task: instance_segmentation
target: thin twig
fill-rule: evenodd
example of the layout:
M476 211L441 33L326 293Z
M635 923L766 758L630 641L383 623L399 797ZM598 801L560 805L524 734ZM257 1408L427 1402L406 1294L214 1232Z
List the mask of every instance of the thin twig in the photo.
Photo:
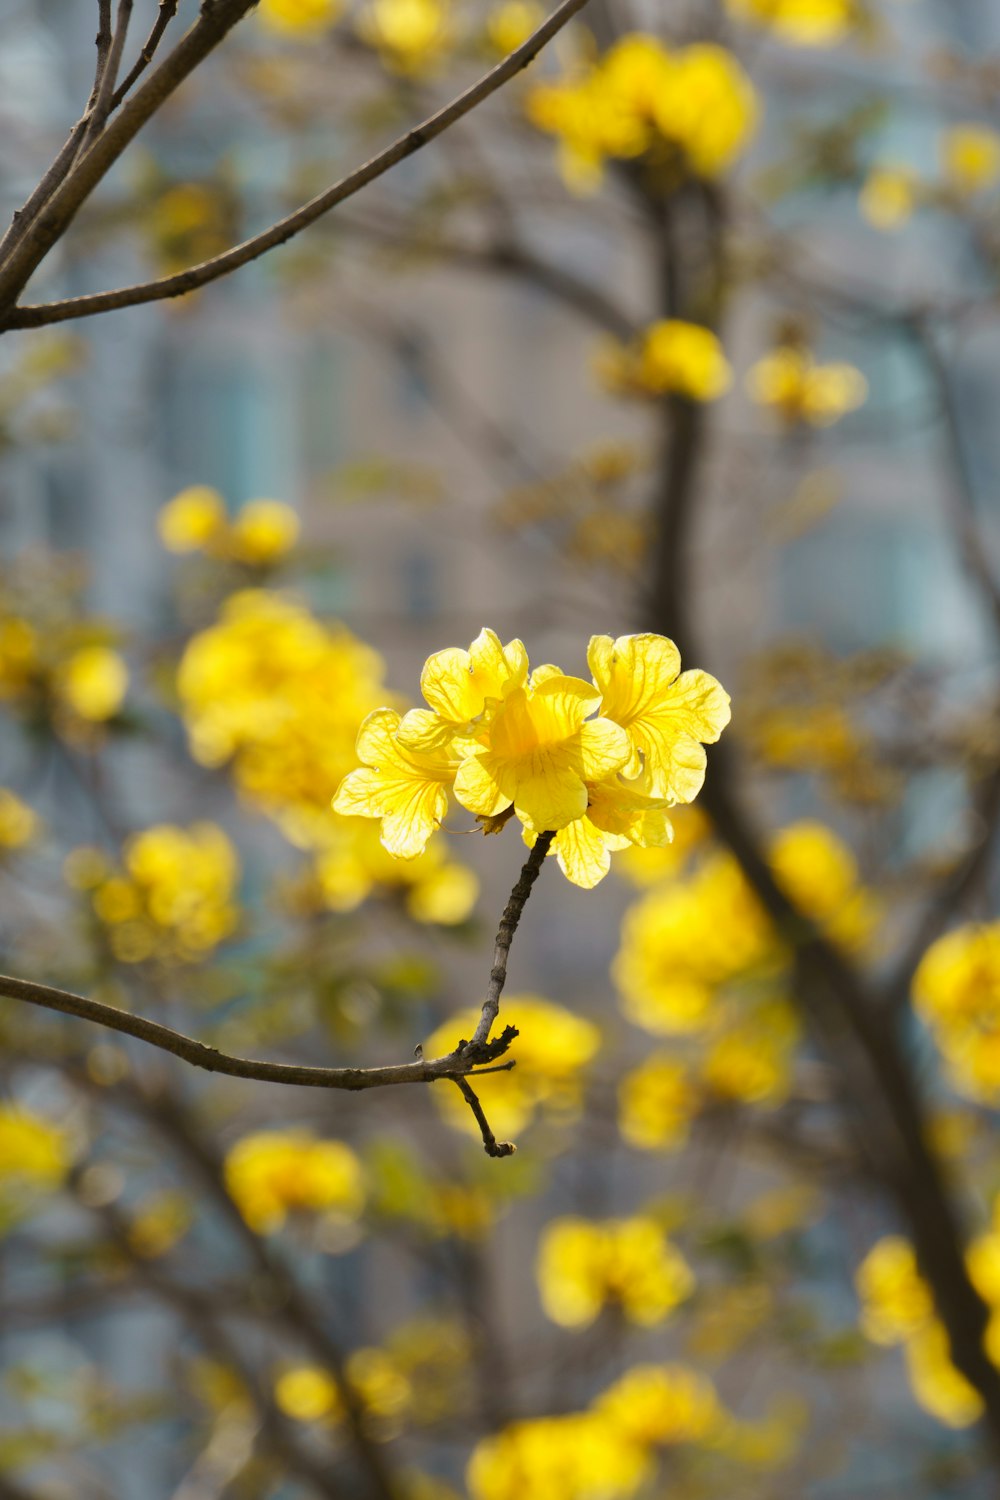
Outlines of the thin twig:
M84 151L102 132L113 107L113 96L134 0L119 0L114 32L95 99L89 112L89 118L81 146Z
M544 46L586 4L588 0L561 0L561 4L528 40L456 98L309 202L252 238L211 259L166 278L48 304L30 305L10 310L0 326L9 329L35 327L186 294L236 270L289 240L343 201L428 144L524 69ZM65 212L54 197L54 232L46 235L40 253L15 253L0 282L0 295L18 278L16 296L36 265L67 226L77 209L110 166L118 151L78 190L73 191L75 173L61 191L69 201ZM84 168L113 132L108 131L80 164ZM138 105L144 93L141 89L131 102ZM115 124L119 127L125 118L125 111Z
M94 81L86 112L88 116L92 111L100 94L106 73L112 42L111 11L111 0L98 0L99 24L95 39L96 59Z
M111 102L112 113L117 108L151 62L167 28L176 15L178 0L160 0L157 17L136 61L119 87L115 90Z
M490 1127L477 1094L464 1078L456 1076L453 1080L472 1110L480 1129L486 1154L494 1158L501 1158L514 1154L516 1147L513 1143L504 1141L498 1142Z
M249 1060L230 1055L154 1021L60 989L9 976L0 976L0 997L18 1000L86 1020L138 1039L205 1070L239 1078L290 1085L356 1091L409 1083L427 1083L472 1072L476 1065L476 1057L462 1050L467 1044L461 1042L453 1053L433 1060L421 1060L400 1065L363 1068L328 1068ZM500 1040L493 1043L490 1057L483 1059L492 1063L505 1049Z
M494 1057L485 1055L485 1050L489 1048L489 1035L498 1015L500 996L506 980L507 963L510 949L523 909L555 835L551 830L540 833L521 871L501 918L495 942L493 961L486 995L477 1027L471 1042L458 1049L465 1056L474 1055L477 1061L492 1061Z

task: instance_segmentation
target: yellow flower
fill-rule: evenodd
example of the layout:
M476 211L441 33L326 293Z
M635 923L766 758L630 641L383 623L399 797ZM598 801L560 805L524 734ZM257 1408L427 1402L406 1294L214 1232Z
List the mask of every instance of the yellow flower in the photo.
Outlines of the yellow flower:
M519 1033L511 1055L516 1057L517 1065L512 1071L478 1076L475 1087L495 1133L504 1136L520 1133L538 1112L569 1114L577 1109L581 1091L580 1074L599 1049L600 1033L590 1022L546 1000L531 995L503 999L503 1022L515 1026ZM478 1010L455 1014L423 1043L426 1057L437 1057L451 1052L460 1038L471 1036L479 1017ZM469 1134L478 1135L478 1129L457 1089L435 1090L433 1095L450 1123Z
M11 849L20 848L31 842L37 835L41 827L41 821L36 813L11 791L6 788L0 788L0 849Z
M476 1443L466 1474L470 1500L628 1500L648 1476L651 1466L644 1451L626 1438L600 1414L593 1411L519 1421Z
M905 1347L905 1355L911 1385L916 1401L927 1411L945 1425L954 1428L965 1428L978 1421L983 1409L981 1397L952 1363L947 1335L943 1326L934 1320L909 1339Z
M803 820L786 828L773 840L769 860L776 878L795 902L845 948L855 950L865 948L877 923L878 911L874 901L859 884L856 862L847 847L824 825L810 820Z
M585 1327L593 1322L606 1304L616 1304L630 1322L649 1327L663 1321L691 1292L695 1281L688 1265L653 1219L636 1218L595 1222L573 1218L555 1219L545 1229L538 1249L537 1275L543 1308L551 1320L565 1327Z
M313 1366L295 1366L284 1371L275 1382L274 1395L276 1404L285 1415L300 1422L312 1423L325 1418L340 1417L342 1410L339 1391L336 1383L324 1369Z
M618 637L592 636L588 650L588 663L602 696L600 714L626 730L631 751L622 773L628 776L644 775L644 789L654 796L664 796L675 802L691 802L701 788L707 763L703 744L716 742L730 718L729 698L717 680L701 670L680 672L680 657L674 643L652 633Z
M718 1426L723 1415L715 1389L710 1380L692 1368L679 1364L646 1365L632 1367L595 1401L594 1409L639 1447L659 1446L687 1442L699 1442L709 1437Z
M664 138L680 147L695 175L712 179L726 172L741 152L755 128L758 110L753 86L733 54L715 44L695 44L674 54L674 71L671 87L655 98L655 121Z
M423 853L410 860L395 859L383 846L372 823L334 815L315 855L315 872L323 905L334 911L352 911L376 890L403 890L408 913L420 922L448 925L460 923L470 914L478 895L478 880L470 869L447 858L439 838L432 839Z
M403 747L420 751L436 749L445 745L460 731L475 732L474 722L494 708L514 689L524 686L528 673L528 657L522 642L515 639L504 646L494 631L484 628L466 651L461 648L448 648L430 655L421 673L421 690L431 710L412 709L401 722L398 738Z
M277 32L289 34L312 34L333 24L339 17L343 8L342 0L259 0L258 13L265 26Z
M884 232L891 232L903 226L912 217L917 197L914 175L909 170L882 165L874 167L866 177L859 199L859 208L864 218L875 228Z
M403 75L417 75L433 70L453 36L453 24L447 0L369 0L369 9L359 28L366 39L377 48L386 67Z
M699 1100L689 1081L686 1067L670 1053L658 1052L650 1055L643 1063L623 1077L619 1086L619 1129L624 1140L641 1150L678 1149L686 1142L691 1121L697 1111Z
M855 1280L861 1307L861 1327L866 1336L874 1342L885 1345L904 1342L929 1324L935 1314L930 1289L920 1274L912 1246L900 1236L885 1236L876 1243L858 1268Z
M963 195L973 195L996 185L1000 178L1000 133L988 127L974 124L966 124L953 127L943 132L941 139L941 153L945 177L950 186Z
M74 650L59 667L54 680L55 690L64 703L80 718L92 722L102 722L114 716L120 707L128 687L128 671L124 661L117 652L107 647L94 645Z
M360 1215L365 1195L361 1166L353 1150L336 1140L317 1140L300 1131L264 1131L244 1137L227 1154L224 1165L226 1188L249 1226L262 1235L280 1228L290 1212L302 1211L315 1212L333 1211L352 1219Z
M672 837L672 826L664 810L669 804L669 799L648 797L616 777L600 783L587 783L587 813L557 832L550 851L555 857L566 878L583 889L592 889L609 872L611 851L621 851L631 846L646 847L667 844ZM525 833L526 842L533 844L534 835Z
M498 54L507 55L522 45L541 23L545 14L543 7L534 0L501 0L500 4L494 6L487 19L487 33L489 41Z
M709 328L678 320L661 320L648 327L633 348L614 345L599 368L611 390L659 395L673 393L701 403L715 400L727 390L731 382L731 368L717 336Z
M222 496L214 488L199 485L187 488L179 493L160 510L157 520L158 532L163 545L170 551L177 553L199 551L215 541L226 525L226 512Z
M381 840L387 851L400 858L411 858L422 853L430 837L447 813L447 788L455 779L457 761L444 750L416 751L403 748L396 735L401 719L393 709L376 709L365 720L358 734L357 755L365 764L345 777L333 800L334 810L346 816L376 817L382 820Z
M795 1013L787 1002L776 999L755 1007L751 1013L710 1043L701 1061L700 1074L707 1090L725 1099L750 1104L776 1106L786 1098L791 1084L791 1068L795 1049L800 1037L800 1029Z
M57 1188L65 1178L71 1161L70 1142L66 1133L43 1117L11 1104L2 1104L0 1108L0 1190L28 1187L51 1190Z
M228 533L227 552L238 561L253 565L272 563L286 554L296 543L300 528L298 516L291 507L280 501L269 499L256 499L245 504L236 517Z
M528 686L512 689L498 708L490 726L489 745L461 760L455 779L455 796L461 804L480 817L496 817L512 806L525 827L535 832L560 829L586 814L588 802L587 782L597 782L623 767L630 754L624 731L604 717L586 721L599 699L591 684L560 674L556 668L536 670Z
M856 0L726 0L728 10L735 19L765 25L781 40L795 46L826 46L836 44L848 33L857 18Z
M868 387L864 376L852 365L845 363L818 365L810 352L797 345L788 344L777 348L754 365L750 370L747 383L751 395L758 404L773 407L788 425L802 423L818 427L833 425L845 415L861 406L867 398Z
M964 1095L991 1105L1000 1097L1000 923L966 925L941 937L927 950L915 974L913 988L915 1008L930 1030L947 1063L952 1082Z

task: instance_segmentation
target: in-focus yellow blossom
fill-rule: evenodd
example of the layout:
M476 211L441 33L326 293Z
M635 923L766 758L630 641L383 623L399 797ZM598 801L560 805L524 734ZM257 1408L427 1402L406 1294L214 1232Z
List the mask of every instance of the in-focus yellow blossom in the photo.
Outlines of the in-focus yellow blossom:
M281 33L311 35L333 24L343 11L343 0L259 0L258 13L261 20L268 28Z
M904 226L912 216L917 200L917 182L911 170L881 165L873 167L866 177L859 198L859 206L862 216L875 228L883 232L891 232Z
M659 635L640 634L617 637L592 636L588 649L588 664L602 695L600 714L626 730L631 751L623 770L625 776L643 775L645 791L683 803L692 801L703 784L706 761L704 744L716 742L731 716L729 696L714 677L700 670L680 671L680 656L673 642Z
M716 1391L710 1380L692 1368L679 1364L635 1365L594 1401L594 1409L634 1443L643 1448L689 1442L697 1443L707 1438L719 1424L722 1414Z
M9 789L0 787L0 849L22 848L36 838L41 828L41 820L35 812Z
M610 870L611 851L622 851L631 847L657 847L669 844L674 830L665 810L673 800L666 797L650 797L632 787L616 775L604 782L587 782L587 812L557 832L551 850L566 878L583 889L593 889ZM527 842L532 842L532 835L526 835Z
M961 1093L978 1101L994 1105L1000 1098L1000 923L965 925L939 938L925 953L914 978L913 989L915 1008L928 1027L947 1064L950 1080Z
M449 0L370 0L359 29L367 42L376 47L385 66L392 71L405 75L418 75L432 71L440 62L453 37L454 29Z
M160 511L157 518L157 528L161 542L170 552L183 553L201 550L211 546L226 528L226 513L224 501L218 491L208 486L198 485L186 488L173 497Z
M856 1285L861 1305L860 1321L863 1333L874 1342L885 1345L904 1342L928 1323L934 1316L934 1306L930 1291L919 1272L913 1247L903 1237L893 1235L884 1237L873 1246L857 1270Z
M678 320L662 320L651 325L632 346L611 344L598 361L598 372L610 389L624 393L655 395L676 394L698 402L712 401L724 394L731 382L731 368L717 336L707 327Z
M830 426L865 403L868 391L867 382L859 370L847 363L817 364L812 354L800 345L786 344L775 349L755 364L750 370L747 383L751 396L758 404L772 407L787 425L804 424L817 427Z
M698 1110L699 1096L689 1079L687 1067L669 1052L652 1053L644 1062L623 1077L619 1085L619 1129L624 1140L641 1150L678 1149L687 1141L691 1120Z
M492 46L500 55L507 55L521 46L543 21L545 14L544 8L535 0L502 0L490 12L487 19L487 35Z
M834 45L846 36L856 21L858 13L856 0L726 0L727 8L734 19L766 26L779 39L793 46L816 47Z
M381 820L381 840L387 850L398 858L412 858L422 853L435 830L439 827L448 809L447 789L454 781L459 762L446 748L424 752L405 749L397 738L401 718L393 709L375 709L363 722L357 738L357 753L364 765L345 776L332 802L335 811L345 816L375 817Z
M973 195L993 187L1000 181L1000 133L990 127L973 124L963 124L949 129L942 133L940 145L943 169L947 183L962 195Z
M983 1410L982 1398L954 1365L951 1359L947 1335L943 1325L935 1321L924 1327L906 1342L904 1353L914 1397L921 1406L945 1425L957 1429L968 1427L978 1420Z
M229 530L228 551L237 561L257 566L273 562L282 557L294 546L299 536L300 526L298 516L290 506L283 502L271 499L255 499L246 503L236 516Z
M0 1104L0 1195L21 1188L53 1190L64 1182L71 1160L70 1143L66 1133L42 1116L12 1104Z
M349 1218L357 1218L364 1204L365 1192L361 1166L354 1152L340 1141L316 1139L300 1131L265 1131L243 1137L227 1154L225 1161L225 1186L248 1224L258 1233L267 1234L282 1227L288 1214L299 1211L318 1213L333 1211Z
M528 677L528 657L522 642L516 639L504 646L495 632L484 628L467 649L450 648L434 653L427 659L421 673L421 689L430 710L411 709L400 726L399 739L404 746L417 750L439 749L460 731L481 738L495 710L510 692L525 685ZM478 726L474 723L486 715L486 722Z
M477 1442L465 1474L471 1500L628 1500L648 1476L651 1466L646 1453L595 1411L523 1420Z
M381 842L378 829L369 822L354 818L338 817L332 820L313 861L321 903L333 911L352 911L374 892L403 890L408 913L419 922L452 926L467 919L475 904L480 884L471 870L447 857L441 838L432 839L422 854L408 861L392 857Z
M575 1218L556 1219L546 1227L540 1242L536 1272L543 1309L551 1320L565 1327L583 1327L591 1324L606 1305L617 1305L628 1320L644 1327L662 1322L692 1291L695 1282L688 1264L653 1219L638 1217L594 1222Z
M504 997L501 1020L518 1028L513 1054L518 1064L512 1071L477 1076L475 1086L494 1131L502 1136L520 1133L538 1112L558 1116L575 1114L581 1098L581 1073L599 1049L600 1033L590 1022L549 1001L533 996ZM472 1036L480 1014L472 1010L459 1013L440 1026L424 1044L424 1055L431 1058L452 1052L459 1039ZM458 1090L434 1090L434 1096L448 1121L468 1134L479 1135L478 1128Z
M59 698L78 717L89 722L100 723L114 716L122 705L128 685L128 669L120 654L107 646L91 645L74 651L61 663L54 676L54 688Z
M752 86L733 56L722 48L708 43L670 51L651 35L636 33L623 37L593 63L580 67L555 83L538 85L529 93L528 116L537 127L559 137L561 169L570 188L587 192L599 185L605 159L647 157L650 166L679 176L685 172L711 178L723 174L740 153L755 123L757 108Z
M723 1099L748 1104L776 1106L786 1098L790 1089L792 1062L801 1031L795 1012L787 1001L775 999L760 1004L737 1023L709 1042L702 1056L699 1072L706 1089Z

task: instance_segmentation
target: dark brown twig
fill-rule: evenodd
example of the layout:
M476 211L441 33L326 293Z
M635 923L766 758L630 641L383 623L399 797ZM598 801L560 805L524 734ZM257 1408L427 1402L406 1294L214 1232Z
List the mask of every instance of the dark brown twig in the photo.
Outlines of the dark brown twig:
M505 983L509 951L525 904L555 836L554 832L546 831L539 834L521 871L501 918L495 942L493 961L487 991L478 1025L471 1041L457 1049L461 1055L483 1062L492 1061L495 1055L487 1056L490 1032L499 1012L500 996Z
M160 0L158 14L151 30L141 49L137 59L119 87L114 92L111 102L112 113L117 108L151 62L167 28L176 15L178 0Z
M487 1120L480 1101L477 1095L465 1078L455 1076L453 1080L472 1110L480 1129L486 1154L494 1158L501 1158L514 1154L516 1147L513 1143L505 1141L497 1141Z
M119 70L133 4L133 0L119 0L114 31L95 98L89 111L89 118L81 146L82 151L101 134L113 107L113 93Z

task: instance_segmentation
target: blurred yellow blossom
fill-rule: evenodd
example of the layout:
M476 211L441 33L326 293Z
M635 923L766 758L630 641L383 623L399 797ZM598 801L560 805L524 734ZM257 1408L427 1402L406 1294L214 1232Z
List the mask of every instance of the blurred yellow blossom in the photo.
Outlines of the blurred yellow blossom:
M905 1355L911 1386L916 1400L925 1410L949 1427L964 1428L979 1420L983 1407L982 1398L952 1363L946 1331L936 1320L924 1327L910 1338L905 1345Z
M709 328L678 320L662 320L649 326L633 345L610 344L602 351L597 365L598 373L611 390L623 393L655 395L676 394L698 402L712 401L724 394L731 382L731 368L717 336Z
M655 1051L639 1066L623 1076L618 1089L619 1127L623 1140L640 1149L678 1149L686 1143L692 1118L697 1113L699 1098L697 1091L691 1084L685 1064L669 1053Z
M599 184L605 159L647 157L651 166L677 174L687 171L710 179L723 173L741 151L755 123L757 108L753 88L732 54L710 43L670 51L652 35L637 33L624 36L595 61L579 66L558 82L536 85L528 97L528 116L537 127L559 137L561 169L570 188L589 192Z
M259 0L258 13L261 20L268 28L281 33L310 35L329 26L338 19L343 9L343 0Z
M990 127L973 124L965 124L952 127L942 133L940 145L943 168L947 183L962 195L972 195L995 186L1000 179L1000 133Z
M857 1270L856 1285L861 1304L861 1327L868 1338L877 1343L887 1345L903 1342L932 1319L934 1310L931 1294L919 1271L912 1246L900 1236L885 1236L873 1246Z
M647 1365L632 1367L594 1402L594 1409L633 1442L642 1447L701 1441L709 1437L720 1421L722 1414L717 1394L710 1380L695 1369L679 1364Z
M477 1076L475 1087L493 1128L500 1135L513 1135L524 1129L538 1112L565 1116L576 1112L581 1098L581 1073L597 1052L601 1036L594 1024L546 1000L531 995L504 998L503 1021L517 1027L519 1034L512 1053L518 1065L511 1071ZM431 1058L448 1054L461 1038L473 1035L480 1013L472 1010L457 1014L441 1026L424 1042L424 1054ZM451 1125L478 1137L479 1130L458 1090L434 1090L434 1097Z
M184 489L172 498L160 511L157 518L158 533L162 543L170 552L183 553L205 549L214 543L224 532L226 525L226 514L224 502L218 491L208 486L198 485Z
M59 698L78 718L91 722L100 723L114 716L122 705L128 685L128 668L119 653L106 646L90 645L71 652L58 667L54 679L54 688Z
M487 22L487 35L492 46L501 55L509 54L521 46L543 21L545 14L544 8L535 0L502 0L489 11Z
M102 862L98 851L77 851L67 873L70 883L89 890L94 913L107 927L112 950L123 963L139 962L154 957L177 962L199 962L236 929L239 914L233 896L240 871L238 858L227 836L215 824L200 822L187 829L165 823L132 836L126 843L122 868Z
M327 1418L339 1417L342 1409L337 1384L325 1369L313 1366L295 1366L284 1370L274 1383L274 1393L276 1404L285 1415L300 1422L311 1423Z
M36 838L41 828L41 821L37 814L14 793L7 788L0 787L0 849L13 849L23 847Z
M698 806L680 805L671 812L673 838L668 844L644 848L633 845L623 851L616 863L617 871L635 886L642 889L659 883L666 878L678 875L692 853L709 836L710 824Z
M941 937L926 951L914 977L913 990L915 1008L928 1027L947 1064L951 1081L960 1092L978 1101L994 1105L1000 1097L1000 923L965 925Z
M305 1211L316 1213L334 1211L349 1218L357 1218L364 1204L365 1190L361 1166L354 1152L339 1140L319 1140L301 1131L263 1131L242 1138L226 1155L224 1169L227 1189L249 1226L264 1235L282 1227L289 1212Z
M749 372L747 383L752 398L760 405L772 407L787 425L804 424L817 427L831 426L864 403L868 392L867 382L861 372L848 363L817 364L811 352L797 344L786 344L775 349L756 363Z
M140 1258L153 1259L165 1254L184 1237L194 1220L194 1209L189 1199L179 1192L169 1190L158 1193L140 1205L128 1228L128 1240L131 1248Z
M757 1005L734 1025L709 1041L701 1057L699 1072L706 1089L723 1099L750 1104L777 1106L787 1097L791 1084L791 1072L795 1049L801 1035L801 1028L791 1004L778 998Z
M40 648L36 632L28 621L13 615L0 616L0 699L14 698L26 690L39 666Z
M407 909L416 921L452 926L465 920L474 907L480 884L471 870L447 857L441 837L433 838L422 854L410 860L395 859L380 841L378 829L366 820L345 817L332 819L313 858L320 899L329 909L340 912L353 910L374 892L403 890Z
M653 1219L638 1217L594 1222L575 1218L554 1219L543 1231L536 1268L542 1305L549 1319L565 1327L589 1326L608 1303L619 1307L629 1321L648 1327L663 1321L693 1290L694 1279L688 1264Z
M419 75L433 70L440 62L445 49L450 45L454 30L449 0L368 0L368 9L363 15L359 30L366 40L377 49L385 66L392 71L406 75Z
M55 1189L64 1182L71 1160L70 1142L65 1132L44 1117L14 1104L0 1104L0 1192L4 1197L21 1189Z
M905 168L877 164L867 175L859 197L859 208L864 218L875 228L884 232L891 232L903 226L912 216L917 200L917 184L913 173Z
M850 850L828 827L811 820L802 820L781 831L771 843L770 861L775 877L797 904L843 946L851 950L863 949L870 940L878 919L878 908L871 894L861 886L856 862Z
M647 1454L596 1411L518 1421L479 1441L469 1461L466 1477L471 1500L628 1500L648 1476L651 1467Z
M849 31L858 17L857 0L726 0L727 8L735 19L766 26L781 40L793 46L828 46L839 42Z
M246 503L237 514L229 530L228 550L236 560L252 565L259 565L272 562L285 555L294 545L298 538L300 527L299 519L294 510L284 502L271 499L255 499Z

